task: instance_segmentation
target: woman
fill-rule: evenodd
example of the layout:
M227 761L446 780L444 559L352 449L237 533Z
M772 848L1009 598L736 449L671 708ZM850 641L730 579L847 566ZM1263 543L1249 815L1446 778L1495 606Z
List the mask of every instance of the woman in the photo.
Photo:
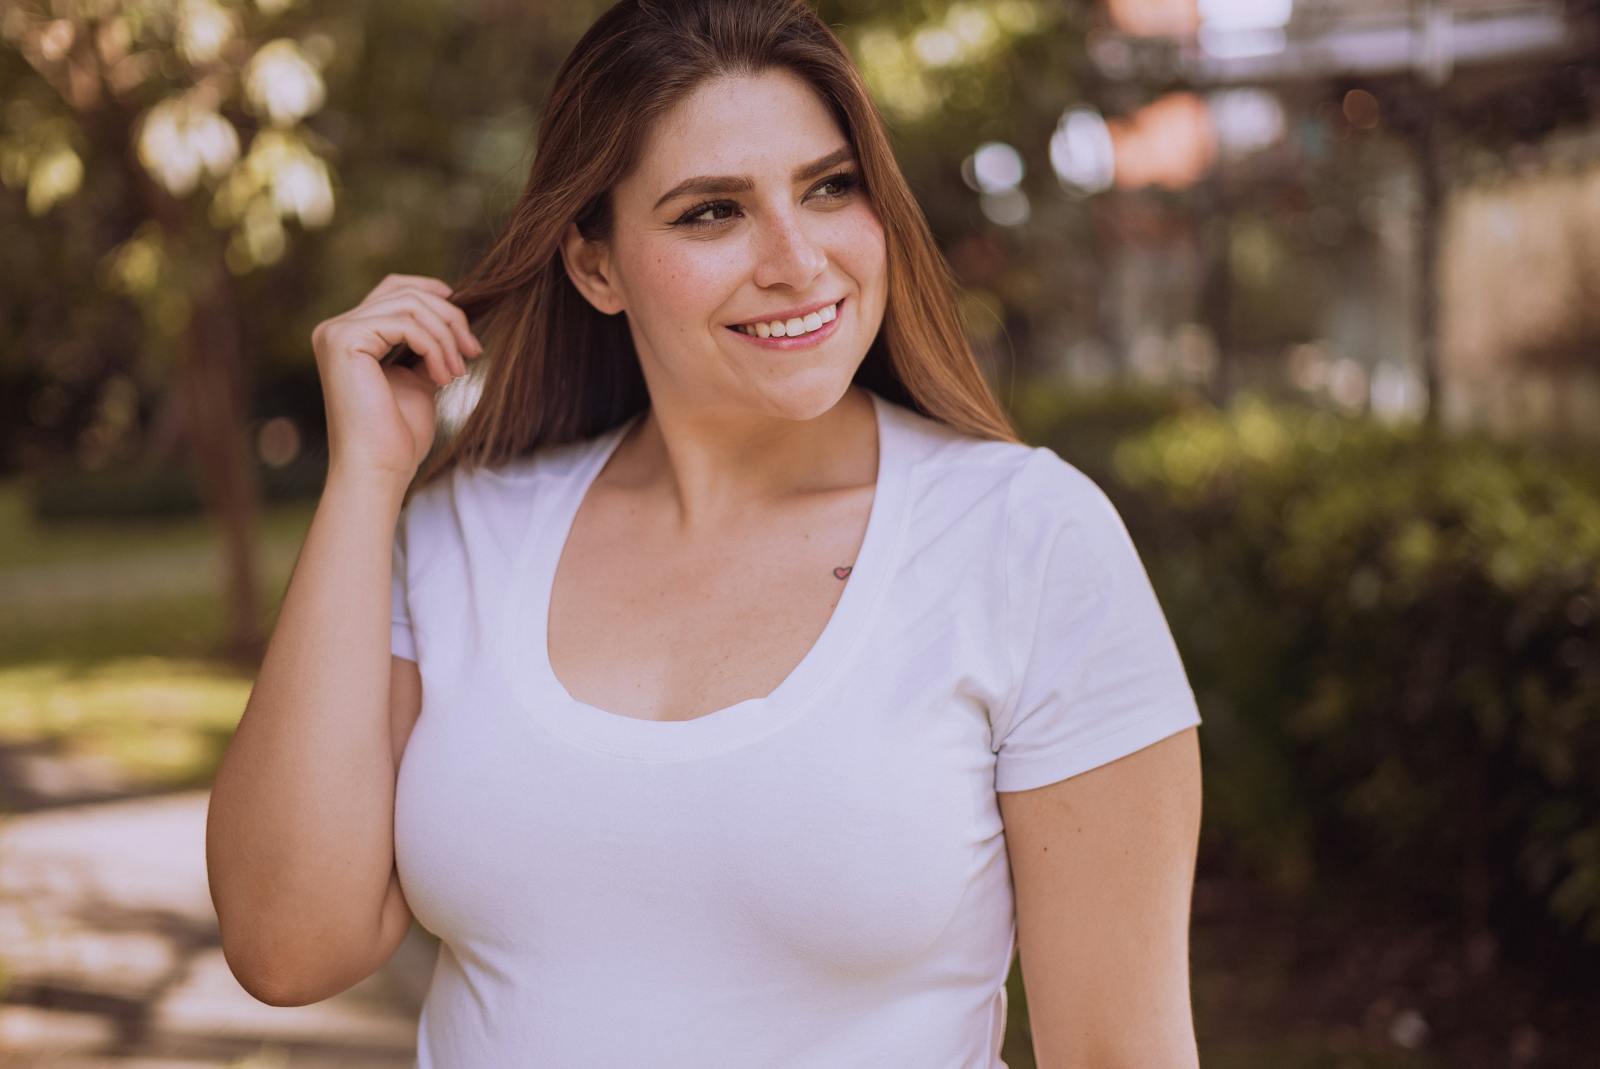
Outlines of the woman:
M501 238L462 285L391 275L359 306L313 332L330 424L331 471L260 674L213 791L207 853L227 960L245 988L272 1005L302 1005L342 991L386 962L415 918L442 941L418 1031L418 1066L1002 1067L1006 978L1019 951L1040 1066L1195 1066L1187 976L1187 923L1199 818L1198 710L1163 616L1120 518L1097 486L1051 451L1018 443L961 337L948 276L857 73L829 28L792 0L624 0L594 23L557 73L528 186ZM434 438L435 393L472 363L480 397L419 479ZM379 362L397 344L418 367ZM392 581L390 635L379 615Z

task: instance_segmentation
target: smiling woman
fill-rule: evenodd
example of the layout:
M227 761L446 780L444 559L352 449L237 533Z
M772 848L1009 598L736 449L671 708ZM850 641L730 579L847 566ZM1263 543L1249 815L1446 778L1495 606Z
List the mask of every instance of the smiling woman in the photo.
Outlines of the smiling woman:
M861 188L854 148L811 83L782 66L757 72L706 77L658 120L644 138L638 165L611 188L609 237L588 236L575 222L565 233L562 250L569 278L594 308L605 315L626 314L632 345L654 409L663 422L711 406L726 420L737 410L795 421L813 419L827 412L851 384L884 319L888 282L885 231L871 200Z
M624 0L585 33L555 78L529 183L506 228L463 284L392 275L360 306L314 332L330 415L331 475L244 719L214 786L207 849L229 965L275 1005L324 999L378 968L416 920L441 940L419 1027L417 1066L916 1067L1003 1069L1007 979L1020 949L1041 1066L1194 1066L1187 988L1187 912L1198 830L1197 706L1158 603L1121 519L1097 485L1051 451L1018 442L960 332L949 272L900 173L859 75L830 29L798 0ZM420 477L438 388L466 371L482 374L478 404ZM375 365L399 342L421 347L427 370ZM387 597L373 559L382 535L390 551Z
M1016 441L1009 419L994 401L960 325L951 274L890 149L884 126L856 67L833 32L800 2L699 3L646 1L615 5L590 26L559 70L539 123L539 151L513 214L487 253L456 285L449 299L465 311L486 347L478 399L457 432L440 442L416 482L420 488L459 464L492 466L552 445L590 438L664 398L658 391L711 388L717 401L796 419L820 414L852 382L979 438ZM833 303L841 318L805 364L773 357L807 346L790 341L757 346L723 327L766 322L768 337L791 338L790 322ZM700 352L680 346L698 313Z

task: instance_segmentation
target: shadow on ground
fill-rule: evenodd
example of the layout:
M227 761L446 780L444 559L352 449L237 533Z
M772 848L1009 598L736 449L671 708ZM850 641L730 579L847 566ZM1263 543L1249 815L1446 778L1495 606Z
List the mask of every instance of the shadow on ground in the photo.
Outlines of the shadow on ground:
M255 1000L239 986L224 961L203 863L207 792L194 790L87 804L53 800L0 822L0 946L4 946L4 994L0 1001L0 1067L33 1067L278 1066L302 1069L330 1066L407 1068L413 1062L417 1014L432 965L434 943L417 928L386 968L337 997L306 1007L271 1007Z

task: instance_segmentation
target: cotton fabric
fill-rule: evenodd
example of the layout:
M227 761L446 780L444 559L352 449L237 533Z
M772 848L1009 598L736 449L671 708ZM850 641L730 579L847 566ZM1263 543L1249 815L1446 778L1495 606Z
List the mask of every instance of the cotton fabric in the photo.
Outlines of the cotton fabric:
M392 652L419 663L423 706L398 772L394 824L397 872L416 919L442 942L418 1026L417 1068L712 1067L1002 1069L1007 980L1015 950L1014 896L996 792L1038 788L1110 762L1201 722L1193 692L1144 567L1117 512L1097 484L1048 448L973 439L873 393L879 436L878 482L863 542L834 613L811 650L775 690L688 721L655 722L614 714L573 699L549 667L546 622L555 567L584 493L632 423L488 470L455 471L416 493L401 514L394 543Z

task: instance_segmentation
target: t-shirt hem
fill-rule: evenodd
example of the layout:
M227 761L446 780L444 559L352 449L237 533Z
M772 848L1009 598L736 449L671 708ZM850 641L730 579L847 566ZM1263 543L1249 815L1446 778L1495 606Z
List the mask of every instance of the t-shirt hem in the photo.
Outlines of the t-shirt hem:
M1085 745L1073 745L996 767L996 792L1010 792L1028 790L1054 783L1119 759L1202 722L1197 708L1192 703L1162 709L1122 727Z

